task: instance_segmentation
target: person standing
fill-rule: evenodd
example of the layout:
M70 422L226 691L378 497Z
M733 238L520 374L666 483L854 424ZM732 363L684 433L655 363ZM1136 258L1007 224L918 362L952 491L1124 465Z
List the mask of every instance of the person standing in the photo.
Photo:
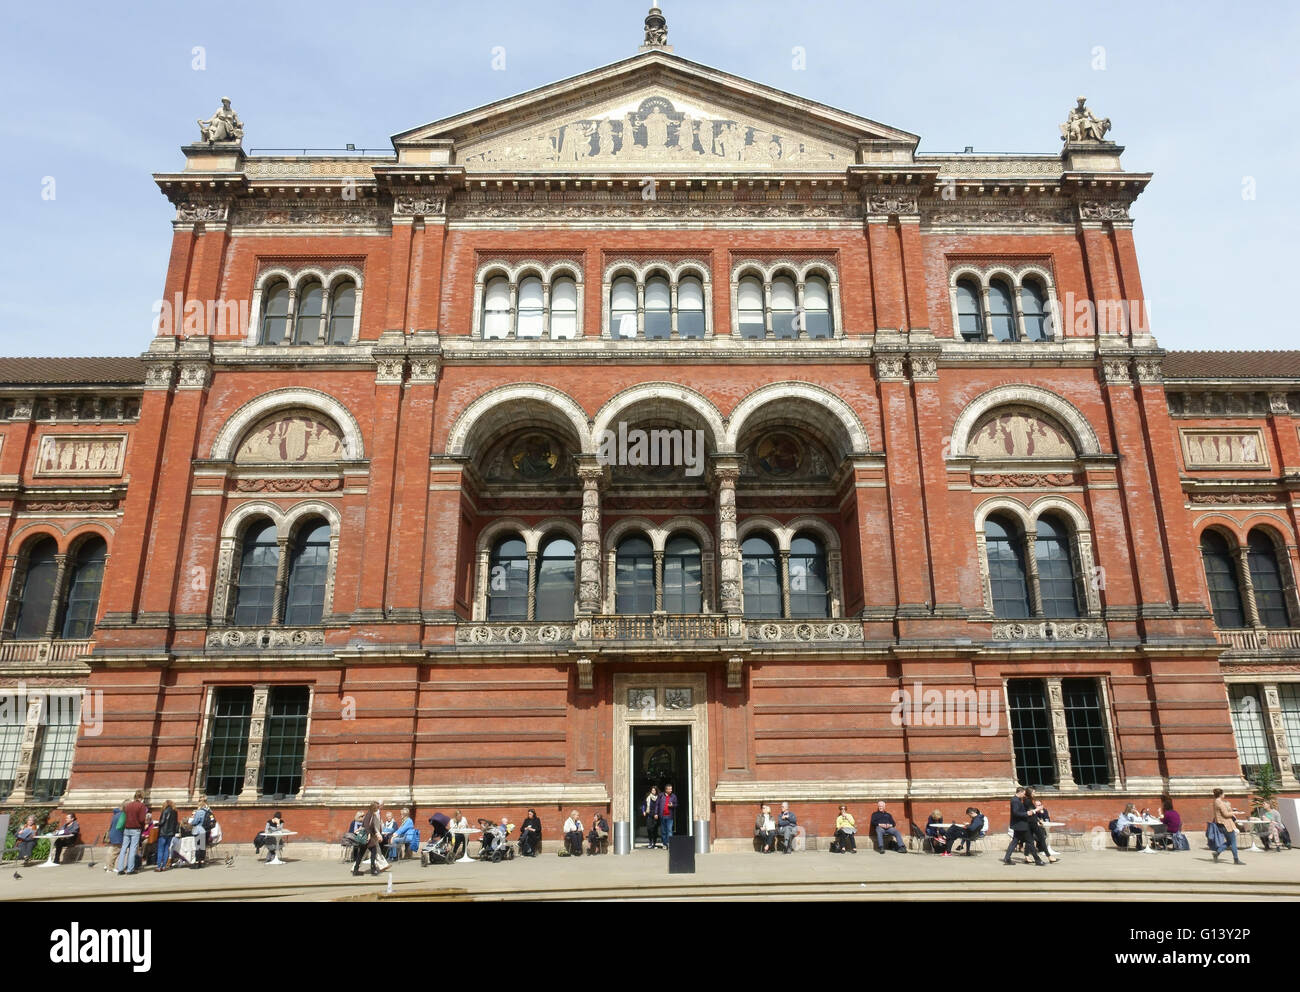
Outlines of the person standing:
M1239 858L1238 845L1238 830L1234 815L1245 815L1243 811L1233 808L1231 804L1224 796L1224 792L1221 788L1213 789L1214 802L1214 820L1224 833L1227 846L1231 848L1235 865L1241 865L1246 864ZM1222 850L1213 851L1213 861L1218 862Z
M148 808L143 801L143 792L138 790L131 801L127 803L123 810L125 817L122 846L118 859L116 869L117 875L136 872L136 859L142 833L144 829Z
M662 844L667 849L673 835L675 814L678 806L678 798L673 792L673 784L667 783L660 799L659 807L660 833Z
M656 786L652 784L643 804L642 811L646 818L646 824L649 843L649 849L655 849L658 840L660 795Z
M370 875L379 875L376 859L379 851L381 832L381 824L379 816L379 806L378 802L372 802L362 820L361 830L366 833L366 843L355 845L352 875L357 876L361 875L361 862L364 855L368 850L370 857Z
M110 822L107 834L109 849L105 868L105 872L114 872L123 841L123 833L125 825L125 815L123 811L126 805L130 800L128 799L115 808L110 815Z
M211 812L208 802L204 799L188 821L195 844L195 856L194 867L203 867L206 863L206 853L208 833L216 819Z
M469 823L460 810L456 809L447 829L453 832L454 840L452 859L457 860L464 855L468 840Z
M180 831L179 816L172 800L167 800L160 814L158 825L158 843L157 848L156 871L164 871L168 869L173 851L173 846Z
M1017 788L1010 804L1010 825L1013 836L1002 861L1006 865L1012 865L1011 855L1020 844L1024 844L1026 856L1031 857L1037 866L1046 866L1038 853L1030 823L1030 815L1025 803L1026 788L1022 786Z

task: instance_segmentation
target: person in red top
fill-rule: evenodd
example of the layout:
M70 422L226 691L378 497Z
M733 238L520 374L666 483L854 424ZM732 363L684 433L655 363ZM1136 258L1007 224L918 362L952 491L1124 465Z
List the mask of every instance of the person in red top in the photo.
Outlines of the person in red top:
M131 873L136 872L136 857L149 808L144 804L142 791L136 791L133 800L127 803L123 810L125 817L122 846L116 869L116 874Z

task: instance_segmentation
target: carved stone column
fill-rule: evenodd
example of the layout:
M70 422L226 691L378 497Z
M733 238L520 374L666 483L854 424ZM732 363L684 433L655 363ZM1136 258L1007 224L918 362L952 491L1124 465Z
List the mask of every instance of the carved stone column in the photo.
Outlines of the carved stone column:
M56 575L54 585L54 594L50 604L44 636L48 640L57 636L57 628L60 610L60 606L66 599L66 584L68 576L68 559L66 554L55 555L56 569Z
M252 802L260 798L259 782L263 759L263 749L269 692L269 685L254 685L252 710L244 775L244 784L237 801Z
M277 570L274 591L274 598L271 624L278 624L283 623L289 567L289 548L288 537L277 538L278 552Z
M473 607L473 618L477 621L483 621L487 619L488 611L487 607L488 591L490 575L490 549L485 547L479 553L475 597Z
M829 614L832 619L841 618L843 607L842 578L842 563L840 551L828 551L827 556L828 583L830 598L830 610Z
M590 615L601 611L600 545L601 533L601 488L606 476L605 468L593 462L579 465L578 472L582 485L581 531L578 570L579 587L578 600L578 613Z
M1288 748L1278 685L1274 683L1265 683L1260 686L1265 719L1267 725L1274 761L1274 766L1278 773L1279 785L1282 789L1293 790L1300 786L1293 770L1294 758Z
M716 497L720 575L719 606L721 612L728 614L738 614L742 612L741 577L742 565L737 531L736 482L739 476L739 460L733 457L716 459L713 465L713 481Z
M655 601L654 608L655 612L662 612L664 608L663 603L663 575L664 553L661 549L653 552L654 572Z
M528 566L527 593L527 608L526 617L529 622L535 620L536 612L537 564L538 552L534 549L526 553Z
M1261 621L1256 601L1249 569L1248 548L1244 547L1239 547L1236 554L1238 587L1243 593L1243 605L1245 609L1247 622L1254 628L1261 628L1263 625Z
M1063 690L1061 677L1047 679L1048 698L1057 775L1058 787L1073 788L1073 781L1068 731L1063 700Z
M1035 549L1035 535L1026 533L1025 540L1026 572L1031 611L1031 615L1036 618L1042 618L1044 614Z
M789 561L790 554L788 550L778 551L781 592L781 616L787 618L791 617L790 600Z
M33 771L34 757L40 724L44 711L45 698L43 694L26 697L26 710L24 726L20 744L20 751L13 790L6 802L9 805L19 805L27 800L30 792L30 779Z

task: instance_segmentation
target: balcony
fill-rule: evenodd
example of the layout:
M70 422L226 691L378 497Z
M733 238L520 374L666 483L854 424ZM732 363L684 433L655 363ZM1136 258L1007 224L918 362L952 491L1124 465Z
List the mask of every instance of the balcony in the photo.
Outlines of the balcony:
M73 661L89 653L92 641L88 639L69 640L55 639L42 639L40 640L13 640L0 642L0 664L9 666L25 664L42 665Z
M1216 629L1215 633L1220 644L1227 648L1224 656L1239 655L1254 656L1261 655L1300 654L1300 629L1272 628L1243 628L1239 629Z

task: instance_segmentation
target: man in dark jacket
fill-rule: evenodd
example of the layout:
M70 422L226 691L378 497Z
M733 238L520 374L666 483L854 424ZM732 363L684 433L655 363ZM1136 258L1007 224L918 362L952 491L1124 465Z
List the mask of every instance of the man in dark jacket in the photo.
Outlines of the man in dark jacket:
M670 839L673 834L673 827L675 815L678 804L678 798L673 792L672 784L667 784L659 802L659 808L661 839L664 847L668 848Z
M1019 844L1024 843L1026 857L1031 855L1036 865L1042 866L1046 864L1039 855L1034 839L1034 835L1030 825L1030 816L1024 801L1026 789L1018 786L1010 804L1010 827L1013 832L1013 836L1003 860L1004 865L1012 865L1011 856Z
M66 813L64 824L54 833L52 861L56 864L60 864L62 855L65 849L80 843L80 826L75 813Z
M872 814L870 822L870 829L876 838L879 853L884 854L886 850L885 843L886 837L890 837L896 844L895 850L901 853L906 853L905 841L891 814L887 812L885 802L880 800L877 804L877 810Z

